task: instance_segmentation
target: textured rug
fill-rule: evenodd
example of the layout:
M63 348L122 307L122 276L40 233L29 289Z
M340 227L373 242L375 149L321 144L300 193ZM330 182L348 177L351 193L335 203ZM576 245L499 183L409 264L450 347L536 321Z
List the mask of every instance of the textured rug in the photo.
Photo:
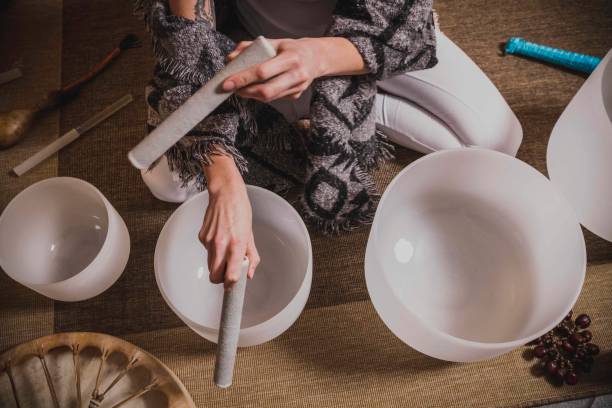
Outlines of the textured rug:
M178 373L199 406L330 406L520 407L612 392L612 264L612 245L586 232L590 268L576 311L588 311L594 319L594 336L603 351L593 374L575 387L556 388L532 376L520 350L490 361L470 365L439 362L417 353L396 339L378 318L368 298L363 273L363 259L368 229L329 239L311 231L314 255L314 281L306 311L291 329L271 343L239 351L235 387L221 392L210 383L215 349L184 326L165 304L154 283L152 256L159 231L176 206L154 200L126 159L127 152L143 137L145 117L144 86L150 75L153 61L142 23L132 16L130 1L100 0L83 5L79 0L20 1L0 15L0 71L21 60L26 77L0 88L0 110L33 103L45 90L76 78L109 51L129 31L142 36L145 47L127 52L85 90L58 114L46 116L19 147L0 152L0 209L25 186L54 175L79 177L97 186L126 220L133 241L129 264L119 281L105 293L88 301L68 304L46 300L0 275L0 349L52 332L90 330L121 336L152 352ZM436 2L442 29L478 63L505 96L522 123L525 134L519 157L544 173L546 145L556 119L583 82L585 77L515 57L498 56L498 43L516 35L539 42L601 56L612 46L612 6L605 0L588 2L544 0L501 1L469 0L459 2L449 0ZM135 102L20 180L6 175L7 171L44 144L126 93L133 93ZM381 188L419 155L400 148L396 159L377 172L377 182Z

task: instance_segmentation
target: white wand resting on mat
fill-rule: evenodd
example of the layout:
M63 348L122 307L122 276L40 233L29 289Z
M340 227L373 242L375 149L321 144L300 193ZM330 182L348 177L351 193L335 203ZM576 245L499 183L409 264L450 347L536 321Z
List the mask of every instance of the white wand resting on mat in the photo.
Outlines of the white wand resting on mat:
M70 143L114 114L133 101L133 96L129 93L93 116L80 125L72 129L14 168L13 171L19 177L36 166Z
M143 140L129 152L128 157L131 163L138 169L147 169L169 149L202 120L215 110L220 104L230 97L233 92L222 91L221 85L228 77L252 66L262 63L276 55L276 51L264 37L258 37L249 47L220 71L200 89L196 92L180 107L176 110Z

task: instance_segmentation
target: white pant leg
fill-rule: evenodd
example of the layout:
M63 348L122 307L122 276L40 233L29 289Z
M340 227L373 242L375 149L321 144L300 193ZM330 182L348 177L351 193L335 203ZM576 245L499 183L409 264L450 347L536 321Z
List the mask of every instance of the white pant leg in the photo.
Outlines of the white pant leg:
M197 189L194 182L189 183L187 186L183 186L177 175L170 171L165 154L153 169L149 170L141 170L141 175L143 180L153 195L158 199L163 201L179 203L185 201L192 196L198 193Z
M376 97L375 107L376 127L397 144L419 152L427 154L436 151L464 146L450 128L438 118L412 102L405 99L388 94L379 93Z
M500 151L515 156L522 141L522 129L518 120L502 96L493 84L471 59L443 33L437 32L437 49L438 63L434 68L404 74L379 82L379 88L390 95L378 95L376 103L378 126L389 134L394 141L423 152L463 146L480 146Z

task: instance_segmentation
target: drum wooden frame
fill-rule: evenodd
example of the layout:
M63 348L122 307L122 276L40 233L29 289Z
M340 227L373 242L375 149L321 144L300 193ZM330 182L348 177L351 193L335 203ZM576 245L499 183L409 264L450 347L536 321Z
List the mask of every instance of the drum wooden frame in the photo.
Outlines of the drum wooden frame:
M139 406L144 407L195 408L195 404L182 383L170 369L150 354L128 342L109 335L87 332L52 334L17 346L0 355L0 404L22 408L37 406L60 408L67 407L90 408Z

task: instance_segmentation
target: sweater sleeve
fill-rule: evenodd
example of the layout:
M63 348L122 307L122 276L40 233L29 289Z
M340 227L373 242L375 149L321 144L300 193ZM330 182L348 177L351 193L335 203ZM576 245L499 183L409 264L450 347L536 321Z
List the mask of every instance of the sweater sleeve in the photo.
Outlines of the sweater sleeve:
M226 55L234 49L234 43L224 35L216 30L212 22L198 15L195 21L172 15L165 0L145 0L140 2L140 11L152 36L156 65L154 76L146 90L146 99L148 111L147 120L147 131L150 132L224 67ZM246 172L247 168L246 160L236 146L241 131L252 118L248 117L241 101L236 97L232 97L200 122L172 147L166 153L170 169L178 174L183 182L188 183L194 178L202 189L207 183L201 166L213 163L215 155L225 155L233 157L240 172Z
M378 81L401 73L429 68L437 64L436 53L435 22L432 7L432 0L339 0L335 9L331 24L326 35L347 38L357 48L370 72Z

